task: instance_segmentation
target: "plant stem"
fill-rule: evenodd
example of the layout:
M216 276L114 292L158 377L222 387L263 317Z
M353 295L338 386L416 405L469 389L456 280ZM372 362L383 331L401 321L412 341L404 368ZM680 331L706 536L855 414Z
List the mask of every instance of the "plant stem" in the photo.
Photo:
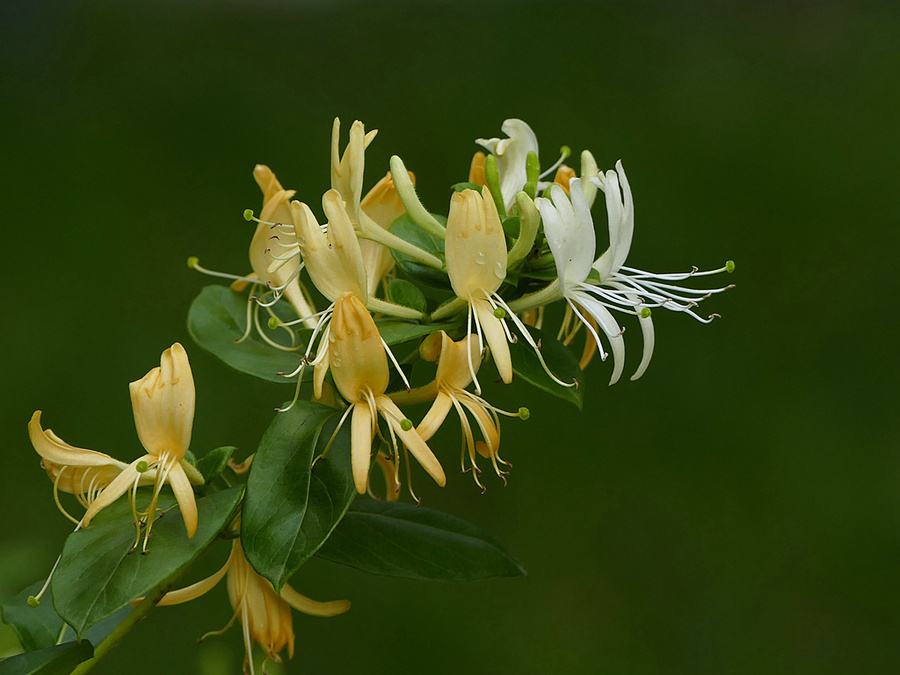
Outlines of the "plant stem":
M82 675L92 670L94 666L126 636L161 600L173 582L173 579L166 579L151 590L130 614L96 647L92 658L82 663L72 671L72 675Z
M561 296L558 278L541 290L523 296L509 302L508 305L514 312L520 312L530 308L548 304L561 298Z

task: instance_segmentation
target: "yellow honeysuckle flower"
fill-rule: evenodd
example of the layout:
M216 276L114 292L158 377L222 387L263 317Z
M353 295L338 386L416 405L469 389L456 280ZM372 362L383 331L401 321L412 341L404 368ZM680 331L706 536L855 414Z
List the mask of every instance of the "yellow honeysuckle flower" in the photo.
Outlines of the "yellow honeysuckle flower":
M497 209L487 187L483 187L481 194L473 190L465 190L454 193L451 199L445 244L446 266L452 287L457 296L468 303L468 332L471 337L473 317L479 341L486 340L503 381L509 383L512 379L512 367L508 344L508 331L502 321L502 311L497 301L499 297L496 292L505 278L507 269L507 249L505 237ZM474 367L470 362L470 373L478 391L480 390Z
M389 380L387 356L383 341L370 314L358 297L349 292L336 301L330 334L331 369L335 384L341 395L350 405L341 420L341 425L352 412L351 429L351 453L353 477L358 492L366 493L371 457L372 441L377 429L377 421L379 414L387 424L393 456L397 459L395 466L399 466L398 439L440 486L447 482L442 467L428 446L394 402L385 395Z
M60 501L59 490L73 495L86 510L100 493L105 488L129 465L102 452L77 447L66 443L50 429L44 429L41 424L42 411L34 412L28 424L29 438L34 448L41 458L41 465L53 482L54 501L63 515L77 525L81 524L80 520L69 514ZM145 485L152 484L157 472L153 469L142 473L140 484Z
M431 383L409 392L400 392L391 396L395 402L412 402L427 398L434 398L432 406L417 427L418 434L427 441L437 432L453 408L458 414L462 434L461 453L461 467L464 472L468 470L466 464L467 458L471 468L474 480L479 487L485 489L479 478L480 470L477 464L476 453L490 460L496 473L505 481L506 472L501 466L511 466L499 456L500 440L500 426L499 415L527 419L530 414L527 408L521 408L516 412L509 412L493 406L480 396L466 390L467 386L472 383L470 365L476 372L481 363L481 355L475 343L467 337L454 342L444 331L440 332L440 354L435 378ZM467 413L473 416L484 441L476 441Z
M236 539L233 543L230 556L222 568L209 577L187 587L167 593L158 604L162 606L172 606L193 600L207 593L227 576L227 591L234 614L223 629L205 634L201 640L209 636L222 634L239 618L241 622L245 649L244 671L254 675L255 669L252 654L253 641L259 644L265 652L265 661L281 662L280 652L287 648L289 659L294 655L294 636L291 609L313 616L330 617L344 613L350 609L350 602L346 600L319 602L306 597L286 584L278 594L269 581L256 573L245 558L240 540Z
M86 528L97 513L130 490L134 499L134 487L151 481L154 487L151 502L145 512L138 514L135 507L135 520L140 515L148 516L143 546L145 552L154 520L159 493L165 482L171 486L182 514L188 536L193 537L197 527L197 509L191 482L203 483L202 477L184 458L190 444L195 404L195 393L192 373L186 352L178 342L162 353L160 364L141 379L130 384L131 399L138 436L147 454L126 465L105 454L68 445L50 430L43 430L40 425L40 410L34 414L29 425L29 433L36 451L53 466L57 487L86 494L86 511L79 523ZM73 483L61 481L67 471L66 467L72 467ZM88 481L88 490L81 491L84 481Z

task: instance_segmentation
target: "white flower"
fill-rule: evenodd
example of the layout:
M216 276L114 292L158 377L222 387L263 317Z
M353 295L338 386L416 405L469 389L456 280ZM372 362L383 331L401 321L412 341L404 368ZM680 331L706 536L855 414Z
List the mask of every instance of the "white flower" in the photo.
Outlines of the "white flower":
M702 323L708 323L719 315L701 317L694 310L698 303L713 294L727 290L731 286L709 289L694 289L673 284L694 277L734 271L733 261L716 270L700 271L696 268L687 273L657 274L625 266L633 238L634 210L631 189L621 163L617 162L616 169L591 180L594 186L605 191L610 245L595 261L596 240L588 199L582 178L570 181L570 196L558 184L550 187L551 199L538 198L536 202L541 214L546 237L556 263L561 290L570 308L563 329L573 314L585 326L595 341L603 359L607 357L595 325L606 336L614 362L610 385L620 380L624 365L625 348L622 329L610 310L637 316L642 330L644 343L642 359L631 379L636 380L644 373L651 360L655 337L650 308L659 307L686 313Z
M507 138L476 139L476 143L496 155L500 177L500 189L506 210L510 211L515 203L516 194L521 190L527 181L526 170L526 162L529 152L533 152L538 156L538 142L536 136L528 124L519 119L507 119L502 124L501 131L506 134Z

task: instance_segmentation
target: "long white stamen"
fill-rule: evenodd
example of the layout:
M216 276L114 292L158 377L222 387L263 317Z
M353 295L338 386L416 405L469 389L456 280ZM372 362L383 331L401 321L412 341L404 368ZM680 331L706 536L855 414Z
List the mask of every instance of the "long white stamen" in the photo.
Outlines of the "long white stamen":
M392 351L386 341L382 337L381 339L382 344L387 354L401 378L402 379L407 390L411 390L411 386L406 376Z
M605 350L597 332L591 324L586 319L571 300L568 300L570 306L575 314L592 336L596 344L601 356L601 360L606 361L608 355Z
M477 378L472 359L471 341L472 339L472 328L473 308L470 302L468 305L467 320L467 328L466 345L468 366L470 375L474 386L477 393L480 394L481 390L480 384Z
M264 284L259 279L210 270L201 266L195 258L190 258L188 263L190 268L195 270L205 275L220 278L260 285Z
M555 382L561 386L568 387L573 387L577 386L577 381L565 382L558 378L548 367L538 346L531 335L528 329L498 294L494 292L493 296L501 307L506 311L508 316L537 356L542 367L546 374Z

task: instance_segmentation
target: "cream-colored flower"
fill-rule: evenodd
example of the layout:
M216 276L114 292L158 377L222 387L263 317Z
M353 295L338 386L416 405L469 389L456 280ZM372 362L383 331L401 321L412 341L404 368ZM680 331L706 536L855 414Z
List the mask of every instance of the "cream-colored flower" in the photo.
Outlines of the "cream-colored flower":
M575 385L560 380L548 369L537 344L524 324L497 291L506 277L508 261L506 239L497 209L487 185L480 192L468 189L454 193L451 199L446 231L445 250L447 272L455 294L468 304L467 323L467 340L473 340L473 326L481 350L486 342L501 378L506 383L512 382L512 365L509 344L515 340L506 323L508 318L537 356L547 374L563 387ZM469 362L469 371L477 393L481 391L474 363Z
M144 544L145 551L155 517L159 493L165 482L171 486L180 508L188 536L193 537L197 527L197 508L190 480L202 484L203 478L184 458L190 444L195 404L194 383L186 352L178 342L162 354L160 366L130 385L132 404L137 432L146 454L129 464L122 463L105 454L68 445L50 430L42 430L40 410L34 414L29 425L29 435L36 450L41 456L57 487L83 497L86 511L80 522L85 528L101 510L130 490L134 499L134 487L152 481L154 488L150 505L142 515L148 516Z
M319 602L300 594L289 585L285 585L280 593L276 592L271 583L255 572L245 558L240 540L236 539L233 543L230 556L223 567L209 577L187 587L167 593L159 603L160 606L172 606L193 600L207 593L227 576L227 589L230 603L234 611L232 617L223 629L209 633L203 637L220 634L226 631L236 619L240 619L245 647L244 671L254 675L255 671L252 649L254 641L262 647L266 661L281 662L280 653L286 648L290 659L294 653L294 635L291 609L313 616L330 617L344 613L350 609L350 602L346 600Z
M385 395L389 380L387 354L376 324L360 299L348 292L336 301L329 338L331 367L335 384L341 395L350 405L340 423L351 413L351 453L353 477L358 492L364 493L367 488L373 438L378 428L377 424L379 415L385 420L390 436L390 443L393 456L399 458L397 438L439 485L443 486L446 480L442 467L427 445L395 403Z
M409 392L401 392L391 396L396 402L413 401L434 398L433 404L417 428L419 435L428 442L443 424L451 410L455 410L458 416L462 435L461 450L461 469L467 471L467 459L475 481L484 490L479 477L480 471L477 463L476 454L489 459L497 475L505 479L506 472L500 465L509 466L499 455L500 443L500 415L526 419L530 415L525 407L513 413L495 407L479 396L465 389L472 383L471 366L476 372L481 363L481 355L474 342L466 337L458 341L454 341L443 330L439 334L440 340L440 354L435 378L431 383ZM468 415L474 418L483 440L476 441Z

